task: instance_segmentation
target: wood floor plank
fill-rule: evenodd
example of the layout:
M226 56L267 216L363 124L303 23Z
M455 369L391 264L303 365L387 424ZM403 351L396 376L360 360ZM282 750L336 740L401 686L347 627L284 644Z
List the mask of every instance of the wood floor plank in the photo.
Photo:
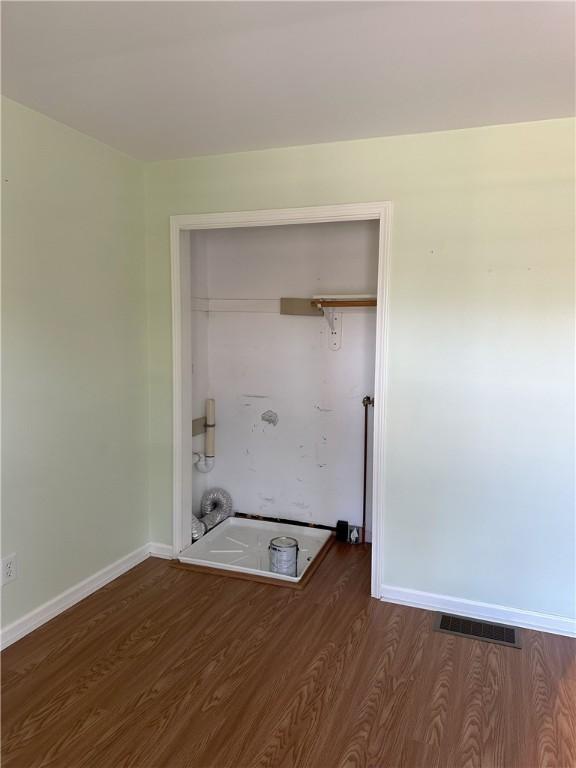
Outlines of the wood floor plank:
M560 765L559 752L559 729L561 724L556 716L555 705L558 694L558 689L550 669L545 650L546 646L543 638L537 633L530 633L525 644L524 652L528 655L531 676L532 708L532 723L537 724L536 737L536 745L538 765L547 768Z
M484 716L483 685L484 669L490 644L464 638L457 638L458 642L456 650L456 671L450 711L449 726L442 746L440 760L441 764L461 768L477 768L481 766Z
M576 640L525 631L521 651L432 632L433 614L370 599L370 548L336 543L302 591L174 569L165 561L151 558L2 653L2 765L7 768L341 768L475 768L576 768Z
M482 690L482 727L481 765L485 768L496 768L506 764L507 756L507 743L506 734L512 734L517 731L517 711L511 710L508 715L508 721L505 725L500 713L504 710L505 681L512 671L509 661L512 661L514 653L518 653L517 649L503 649L495 645L486 644L483 665Z
M404 745L401 755L399 764L400 768L437 768L439 759L439 752L438 748L430 744L418 741L414 739L407 739Z
M434 750L438 750L444 739L450 707L450 702L453 685L456 638L440 633L431 633L428 638L428 647L426 651L426 663L421 664L412 699L412 706L415 720L412 740L423 745L428 745Z

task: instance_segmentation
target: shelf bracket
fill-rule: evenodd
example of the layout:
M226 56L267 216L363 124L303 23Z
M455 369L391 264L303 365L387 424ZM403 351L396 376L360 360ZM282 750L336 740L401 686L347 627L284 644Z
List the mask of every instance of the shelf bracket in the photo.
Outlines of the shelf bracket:
M329 328L329 346L331 350L337 350L341 348L342 325L342 312L337 310L348 308L376 308L377 301L376 296L360 294L350 294L346 295L335 295L315 296L310 299L292 298L280 298L280 314L295 315L309 315L313 316L324 315Z
M336 314L334 308L326 308L322 311L327 322L331 332L334 333L335 331L335 320Z
M334 351L341 349L342 331L342 313L337 311L333 308L325 308L324 313L329 329L329 348Z
M192 420L192 437L206 433L206 420L205 416L202 416Z

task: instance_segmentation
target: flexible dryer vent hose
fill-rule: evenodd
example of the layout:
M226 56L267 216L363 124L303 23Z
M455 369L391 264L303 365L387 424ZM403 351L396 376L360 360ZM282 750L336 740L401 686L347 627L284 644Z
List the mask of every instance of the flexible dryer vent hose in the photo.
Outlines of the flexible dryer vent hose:
M206 527L204 523L192 512L191 533L192 541L196 541L202 537L206 532Z
M201 502L201 519L206 526L206 531L210 529L232 515L232 510L233 504L231 496L226 490L219 488L213 488L204 492Z
M213 488L204 492L201 502L201 517L197 518L193 513L192 518L192 540L194 541L200 538L207 532L233 514L233 504L231 496L226 490L219 488Z

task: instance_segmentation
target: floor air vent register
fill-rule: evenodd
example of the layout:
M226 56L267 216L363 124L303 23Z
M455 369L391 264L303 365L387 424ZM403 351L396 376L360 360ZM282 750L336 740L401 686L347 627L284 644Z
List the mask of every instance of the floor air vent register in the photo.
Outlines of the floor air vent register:
M515 648L520 648L520 633L517 628L500 624L496 624L448 614L437 614L437 618L434 624L434 630L446 633L499 644Z

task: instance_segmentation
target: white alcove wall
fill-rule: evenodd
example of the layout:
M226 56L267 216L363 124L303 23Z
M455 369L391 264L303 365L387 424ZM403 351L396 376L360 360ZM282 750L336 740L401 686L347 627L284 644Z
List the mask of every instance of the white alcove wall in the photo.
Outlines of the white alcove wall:
M190 258L188 295L192 298L188 329L183 334L183 368L189 366L192 393L184 410L184 435L192 418L202 416L205 397L216 398L216 467L206 476L194 470L183 484L195 512L206 487L221 486L232 494L236 511L334 525L339 518L360 525L362 518L363 432L363 395L374 395L375 309L343 309L341 349L334 351L329 348L329 326L323 317L280 315L280 297L310 297L316 294L377 294L379 222L357 221L183 232L183 250ZM202 436L193 439L193 450L202 450ZM369 471L368 486L370 510L371 475Z

